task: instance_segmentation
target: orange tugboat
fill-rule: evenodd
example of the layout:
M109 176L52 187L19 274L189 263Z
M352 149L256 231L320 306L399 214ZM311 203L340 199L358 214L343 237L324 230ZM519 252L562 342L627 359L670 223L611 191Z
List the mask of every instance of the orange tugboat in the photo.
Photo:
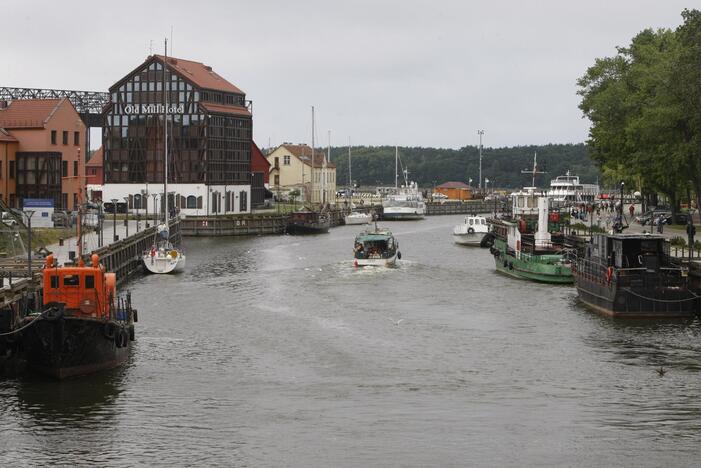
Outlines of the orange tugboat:
M119 299L116 294L116 277L114 273L107 273L97 254L93 254L89 265L85 265L81 255L76 266L58 266L53 255L47 256L43 274L43 310L41 314L27 316L26 322L36 321L22 333L22 342L28 366L40 372L60 379L89 373L118 366L128 359L130 342L134 340L134 323L137 319L136 311L132 308L130 295Z

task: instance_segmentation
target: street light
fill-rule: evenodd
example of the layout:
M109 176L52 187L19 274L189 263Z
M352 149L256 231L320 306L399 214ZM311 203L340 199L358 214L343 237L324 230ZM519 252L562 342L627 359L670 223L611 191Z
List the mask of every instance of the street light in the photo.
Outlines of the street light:
M149 227L148 218L148 195L149 197L148 189L142 189L141 192L141 203L146 205L146 223L145 221L146 226L144 227L148 228ZM137 232L138 230L138 220L137 222Z
M156 198L158 197L158 193L152 193L151 195L153 199L154 215L154 223L158 224L157 223L157 209Z
M113 205L113 242L117 242L118 237L116 233L116 223L117 203L118 199L114 198L111 201Z
M124 198L126 205L126 215L124 224L126 229L126 236L124 237L129 237L128 229L129 211L129 198L130 197L126 196L122 198Z
M31 222L31 218L35 211L33 210L27 210L22 212L26 215L27 220L28 238L28 247L27 251L28 261L28 274L30 281L30 286L32 279L32 239Z

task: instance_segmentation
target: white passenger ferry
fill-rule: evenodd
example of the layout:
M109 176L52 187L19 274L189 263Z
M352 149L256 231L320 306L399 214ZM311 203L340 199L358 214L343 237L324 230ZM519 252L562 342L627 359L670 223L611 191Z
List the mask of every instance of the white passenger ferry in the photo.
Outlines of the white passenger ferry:
M563 202L584 203L594 201L599 194L599 186L596 184L586 184L580 183L579 177L570 174L570 171L567 171L566 175L557 177L551 181L550 188L547 193L548 198L556 202Z

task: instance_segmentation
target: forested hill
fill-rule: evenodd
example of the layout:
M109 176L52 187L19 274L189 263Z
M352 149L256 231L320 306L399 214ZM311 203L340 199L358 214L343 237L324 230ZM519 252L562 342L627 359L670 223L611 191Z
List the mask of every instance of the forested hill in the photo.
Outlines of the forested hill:
M579 175L583 183L595 183L599 175L599 170L591 159L584 144L549 144L540 146L529 146L502 148L483 148L482 169L483 177L490 180L489 186L495 186L501 188L517 188L530 184L530 176L521 174L522 169L532 169L534 152L538 157L538 170L548 172L536 178L536 186L548 186L550 180L559 175L564 175L568 169L574 175ZM477 186L479 170L479 153L477 147L468 146L457 150L453 149L411 147L399 147L399 154L402 165L409 170L409 178L424 187L449 181L462 181L467 183L469 179L473 179L472 185ZM388 146L378 147L352 147L352 177L356 184L363 185L394 185L395 163L395 148ZM337 166L337 186L348 185L348 147L337 147L331 149L331 159Z

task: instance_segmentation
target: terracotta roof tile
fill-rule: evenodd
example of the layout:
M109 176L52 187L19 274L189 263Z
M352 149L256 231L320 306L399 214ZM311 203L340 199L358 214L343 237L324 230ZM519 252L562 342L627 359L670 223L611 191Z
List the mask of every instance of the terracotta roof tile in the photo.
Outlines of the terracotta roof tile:
M202 107L210 112L217 113L221 113L247 116L251 116L251 114L246 108L239 106L217 104L206 102L199 102L199 106Z
M16 142L19 141L8 132L4 128L0 128L0 142Z
M178 72L201 88L244 94L241 90L229 82L212 70L212 68L202 63L172 57L168 57L168 66ZM166 58L161 55L155 55L162 63Z
M104 153L102 145L92 156L90 160L86 163L86 167L103 167L103 163Z
M451 182L446 182L436 187L437 188L442 188L446 189L451 188L471 188L470 186L462 182L456 181L449 181Z
M43 128L53 113L66 98L61 99L29 100L14 100L9 103L8 107L0 109L0 126L7 129L20 128Z

